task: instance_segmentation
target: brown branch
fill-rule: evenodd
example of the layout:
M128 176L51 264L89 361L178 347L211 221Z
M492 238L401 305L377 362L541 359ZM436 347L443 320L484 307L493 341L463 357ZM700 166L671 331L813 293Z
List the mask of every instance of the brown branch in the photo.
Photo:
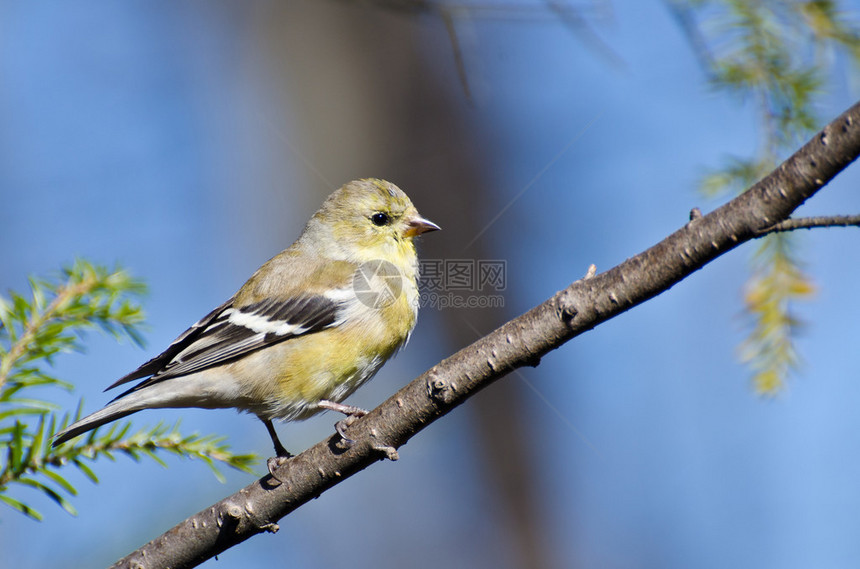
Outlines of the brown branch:
M186 520L116 563L115 567L155 568L159 567L190 568L256 534L277 529L278 520L331 487L382 458L396 459L396 450L424 428L497 379L522 366L536 366L543 355L576 336L661 293L717 257L754 238L790 214L860 154L860 102L832 122L778 168L746 192L706 216L696 217L658 244L606 272L577 281L532 310L507 323L428 370L350 427L349 435L357 441L348 451L340 448L337 434L311 447L276 470L280 484L268 475Z
M807 229L827 227L841 227L856 226L860 227L860 215L845 216L839 215L831 216L818 216L799 218L786 219L758 232L759 236L770 233L794 231L800 229Z

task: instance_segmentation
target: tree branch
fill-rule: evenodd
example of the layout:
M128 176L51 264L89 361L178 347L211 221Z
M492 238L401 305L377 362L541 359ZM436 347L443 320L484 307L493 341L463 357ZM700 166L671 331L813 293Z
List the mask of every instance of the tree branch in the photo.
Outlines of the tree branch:
M530 311L510 321L422 374L348 429L355 443L348 451L339 447L340 436L334 435L306 450L275 471L280 483L268 475L193 516L116 563L114 567L156 568L160 567L189 568L260 532L278 530L276 521L329 488L383 458L397 459L396 450L414 435L499 378L520 367L538 365L542 356L585 331L663 292L715 258L758 236L788 216L858 156L860 149L860 103L854 104L775 170L744 193L706 216L694 218L667 238L642 253L601 274L579 280Z
M837 227L860 226L860 215L847 216L839 215L831 216L818 216L787 219L777 223L759 232L757 236L760 236L771 233L792 231L800 229L808 229L824 227Z

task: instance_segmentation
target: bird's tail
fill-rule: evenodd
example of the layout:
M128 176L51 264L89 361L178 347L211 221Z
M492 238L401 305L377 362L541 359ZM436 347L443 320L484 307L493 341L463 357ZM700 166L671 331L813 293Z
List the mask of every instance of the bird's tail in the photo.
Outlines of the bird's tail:
M74 437L103 425L144 409L189 407L218 408L235 407L248 410L243 404L247 401L238 395L240 391L233 378L229 374L205 373L182 376L135 387L120 395L102 409L74 423L56 435L52 444L56 446Z
M144 409L183 406L181 402L176 401L178 395L183 395L183 390L174 388L173 384L169 385L164 382L160 382L142 388L136 387L121 394L102 409L77 421L56 435L52 444L55 447L72 438L103 425ZM186 382L175 382L179 387L183 386Z
M79 435L110 422L114 421L140 410L142 408L133 402L121 400L116 400L108 405L104 408L83 418L69 426L57 434L52 442L52 446L55 447Z

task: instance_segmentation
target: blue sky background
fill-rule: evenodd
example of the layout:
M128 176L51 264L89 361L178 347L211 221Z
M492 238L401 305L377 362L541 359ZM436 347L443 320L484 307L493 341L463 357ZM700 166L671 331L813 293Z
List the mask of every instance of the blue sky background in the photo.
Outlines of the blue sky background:
M61 357L56 371L79 388L73 395L53 394L62 407L72 409L81 395L91 411L110 399L101 389L154 354L191 323L232 294L257 266L291 242L330 190L351 178L385 173L358 171L326 183L342 166L317 160L311 169L299 155L306 144L295 125L302 108L279 105L277 65L265 66L251 32L268 3L213 5L202 3L5 2L0 7L0 239L4 247L0 289L23 289L28 274L48 274L79 256L104 264L120 263L149 283L147 350L89 335L87 354ZM589 332L505 381L528 382L521 410L534 425L539 497L546 519L546 549L558 567L837 567L856 564L860 551L860 430L857 335L860 238L854 228L806 232L797 240L799 253L821 289L814 300L797 310L809 324L799 343L804 367L777 399L756 398L736 352L745 332L741 301L749 244L717 260L660 296ZM711 90L664 3L617 0L597 29L625 63L612 67L549 14L534 18L462 18L456 22L475 100L452 109L479 139L494 199L474 215L475 234L544 169L548 168L480 239L508 263L507 316L525 311L583 274L591 262L603 271L648 247L686 222L690 207L714 208L694 188L700 175L728 154L745 155L756 148L755 114L743 101ZM257 536L205 566L378 567L508 567L512 563L473 454L468 403L403 447L399 463L380 463L283 519L278 535ZM255 478L231 471L222 486L202 464L168 458L169 468L122 458L94 465L102 481L97 487L76 474L78 516L73 518L37 494L18 492L46 515L41 523L0 508L0 567L104 566ZM450 352L438 314L426 309L409 347L349 402L370 408ZM223 433L236 450L268 454L270 442L258 420L226 411L149 411L133 417L137 426L182 418L184 430ZM424 59L451 75L442 89L459 92L449 41L439 20L427 15L408 22L418 31ZM804 214L855 213L860 210L856 164L802 208ZM857 98L855 71L839 65L820 112L829 120ZM303 449L331 433L332 415L279 428L290 449ZM445 228L447 204L426 198L417 208Z

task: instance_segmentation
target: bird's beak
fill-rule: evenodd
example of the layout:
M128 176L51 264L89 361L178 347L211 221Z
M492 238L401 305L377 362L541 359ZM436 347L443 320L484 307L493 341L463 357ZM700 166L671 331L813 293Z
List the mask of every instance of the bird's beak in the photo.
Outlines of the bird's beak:
M416 215L416 216L409 219L407 229L404 234L408 237L413 237L428 232L439 230L441 229L438 225L428 220Z

